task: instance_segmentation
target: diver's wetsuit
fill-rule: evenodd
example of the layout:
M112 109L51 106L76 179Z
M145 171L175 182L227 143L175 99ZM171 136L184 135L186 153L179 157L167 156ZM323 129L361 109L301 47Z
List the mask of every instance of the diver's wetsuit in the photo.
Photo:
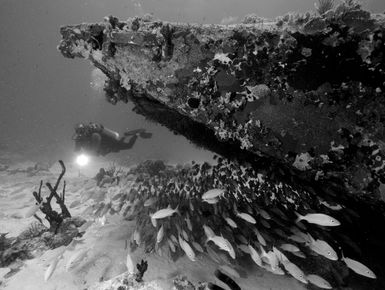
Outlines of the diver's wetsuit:
M122 137L118 140L111 138L108 136L103 136L102 138L102 134L98 133L92 133L91 138L91 142L90 144L93 149L92 151L99 155L105 156L107 154L111 152L118 152L122 150L127 150L132 148L136 141L138 137L137 135L133 135L128 142L125 142L125 136Z
M145 130L141 129L131 131L124 134L126 136L120 137L118 133L114 131L108 129L99 124L91 123L88 126L81 125L76 128L76 136L74 137L75 143L75 151L82 149L91 153L104 156L109 153L114 152L118 152L121 150L126 150L131 149L134 145L138 137L138 134L149 134L147 135L142 135L146 138L152 137L150 133L145 133ZM130 135L133 135L128 142L125 142L126 137Z

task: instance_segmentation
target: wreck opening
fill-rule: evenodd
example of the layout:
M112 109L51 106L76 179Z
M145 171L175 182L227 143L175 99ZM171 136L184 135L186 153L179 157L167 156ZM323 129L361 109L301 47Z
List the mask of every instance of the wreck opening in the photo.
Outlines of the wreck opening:
M206 126L193 120L166 106L157 100L146 94L140 90L133 89L128 91L120 85L120 81L109 78L105 85L104 90L106 94L106 98L110 103L115 104L119 101L127 102L132 101L135 106L133 110L136 113L142 115L147 119L151 121L163 125L175 133L173 134L181 135L185 137L196 146L207 149L224 157L233 160L253 162L251 161L259 159L259 164L264 159L268 162L266 157L257 156L245 150L240 149L238 142L222 142L217 139L215 132Z
M93 50L102 50L103 48L103 44L105 41L105 35L103 31L103 26L97 25L95 25L90 27L90 33L89 38L86 42L90 43Z

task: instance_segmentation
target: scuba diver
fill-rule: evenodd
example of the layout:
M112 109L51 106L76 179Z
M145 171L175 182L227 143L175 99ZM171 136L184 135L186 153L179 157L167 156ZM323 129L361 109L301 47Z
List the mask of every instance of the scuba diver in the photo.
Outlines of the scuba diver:
M122 137L116 132L107 128L100 124L90 122L88 125L82 123L78 124L75 128L75 132L73 139L75 142L75 151L83 150L91 154L104 156L112 152L118 152L122 150L126 150L131 149L134 145L138 137L145 138L151 138L152 134L147 132L143 129L138 129L130 131L125 132ZM124 139L129 136L132 136L127 143Z

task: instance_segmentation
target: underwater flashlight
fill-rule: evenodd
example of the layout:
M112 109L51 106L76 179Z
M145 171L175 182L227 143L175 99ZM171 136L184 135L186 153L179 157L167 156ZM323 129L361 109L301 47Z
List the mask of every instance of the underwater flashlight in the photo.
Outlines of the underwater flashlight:
M76 159L76 163L80 166L83 166L87 165L89 161L89 157L88 156L84 154L79 154L81 155L78 155Z

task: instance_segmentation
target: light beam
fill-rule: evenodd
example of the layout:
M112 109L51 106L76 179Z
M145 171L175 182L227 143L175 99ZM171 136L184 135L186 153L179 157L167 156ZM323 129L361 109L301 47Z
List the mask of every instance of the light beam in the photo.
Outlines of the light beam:
M88 164L89 160L89 157L88 156L84 154L81 154L77 156L76 161L77 164L82 167Z

